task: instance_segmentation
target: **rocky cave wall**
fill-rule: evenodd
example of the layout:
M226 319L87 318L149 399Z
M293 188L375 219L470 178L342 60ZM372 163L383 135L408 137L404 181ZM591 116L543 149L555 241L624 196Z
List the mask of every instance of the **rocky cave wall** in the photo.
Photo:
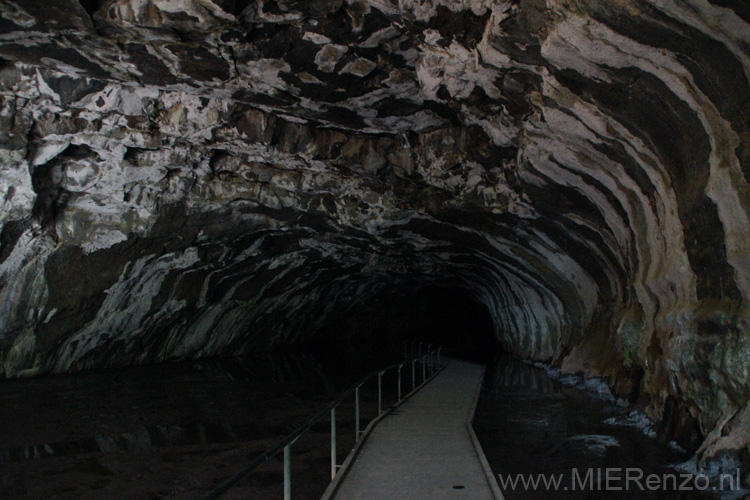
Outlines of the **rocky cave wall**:
M257 350L307 340L333 317L358 313L364 326L383 318L377 297L396 297L417 286L463 288L489 309L500 345L523 358L555 362L568 371L608 377L618 392L644 402L669 436L704 435L703 454L747 446L750 417L750 223L750 8L744 0L307 0L5 0L0 9L0 375L10 377Z

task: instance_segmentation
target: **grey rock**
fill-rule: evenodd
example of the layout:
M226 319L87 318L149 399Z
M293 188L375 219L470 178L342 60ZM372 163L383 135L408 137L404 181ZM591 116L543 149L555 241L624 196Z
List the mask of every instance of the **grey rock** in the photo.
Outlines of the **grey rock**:
M750 15L742 2L692 0L567 1L293 1L125 0L47 2L7 0L0 9L0 376L12 377L266 349L309 339L333 318L356 312L366 326L383 316L376 299L420 286L449 284L467 289L490 310L499 344L522 357L553 362L564 371L607 377L617 393L640 400L673 438L697 426L711 451L748 446L737 422L750 399L750 188Z

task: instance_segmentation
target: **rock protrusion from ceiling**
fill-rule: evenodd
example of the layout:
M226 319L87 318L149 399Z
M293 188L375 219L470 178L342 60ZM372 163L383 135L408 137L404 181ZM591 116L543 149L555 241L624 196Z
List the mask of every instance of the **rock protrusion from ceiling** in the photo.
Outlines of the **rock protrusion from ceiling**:
M67 0L45 9L33 2L7 2L0 11L0 124L4 133L0 141L0 280L0 367L9 376L244 351L304 340L335 315L356 311L372 297L411 282L459 284L488 306L501 346L526 358L555 361L565 370L608 376L619 392L641 400L674 436L696 426L710 438L705 453L742 440L718 440L717 433L739 429L749 397L750 223L750 27L745 9L730 2L643 0L603 3L593 0L451 1L257 1Z

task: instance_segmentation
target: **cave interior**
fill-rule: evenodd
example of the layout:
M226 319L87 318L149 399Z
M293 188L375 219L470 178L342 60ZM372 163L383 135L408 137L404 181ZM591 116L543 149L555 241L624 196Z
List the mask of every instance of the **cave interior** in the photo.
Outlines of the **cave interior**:
M439 344L456 355L487 361L496 349L570 373L605 379L614 393L646 411L668 441L690 435L701 461L731 453L747 460L750 442L750 8L744 0L305 0L6 0L0 9L0 378L11 379L293 349L326 349L352 344L399 350L406 341Z

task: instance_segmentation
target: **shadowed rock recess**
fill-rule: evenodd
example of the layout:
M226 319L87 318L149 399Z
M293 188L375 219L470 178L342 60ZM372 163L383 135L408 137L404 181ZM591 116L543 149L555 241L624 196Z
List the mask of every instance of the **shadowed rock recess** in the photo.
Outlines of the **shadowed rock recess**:
M617 392L647 406L667 437L681 439L709 457L727 449L747 452L750 417L750 8L745 0L85 0L5 0L0 9L0 375L10 377L245 352L316 340L335 321L344 321L353 340L379 335L384 326L400 324L389 309L435 289L464 293L488 308L501 347L526 359L555 362L565 371L608 377Z

